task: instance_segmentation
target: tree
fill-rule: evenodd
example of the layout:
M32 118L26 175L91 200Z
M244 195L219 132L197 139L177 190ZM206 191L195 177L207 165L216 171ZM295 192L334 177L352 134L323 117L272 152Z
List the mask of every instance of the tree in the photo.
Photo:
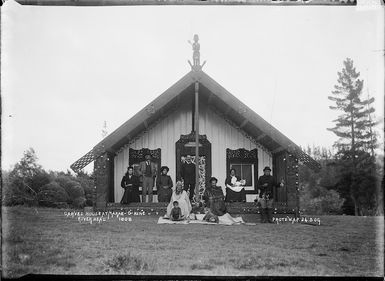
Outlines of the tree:
M377 124L369 116L376 110L371 106L375 98L370 98L366 99L362 98L363 80L359 79L360 75L356 70L351 59L347 58L343 63L344 67L341 72L338 72L338 78L337 83L334 87L333 95L327 97L336 104L330 107L330 109L342 112L335 121L335 127L327 129L339 137L334 146L337 148L338 167L340 172L338 185L340 189L348 192L353 202L356 215L362 214L362 207L364 204L371 205L371 198L376 192L372 183L372 171L375 170L375 157L367 152L372 151L376 146L376 138L374 135L373 127ZM367 198L363 202L363 198Z
M30 148L25 151L24 151L22 159L17 163L11 173L12 175L25 178L30 179L34 176L43 168L40 167L42 166L37 163L37 159L38 159L35 152L33 148Z
M39 201L40 206L55 207L60 206L60 203L64 203L65 206L68 201L69 201L69 197L66 191L57 182L53 181L41 187L41 188L37 196Z
M50 181L50 177L42 168L37 162L37 157L35 152L33 148L30 148L23 152L23 156L20 161L16 164L9 174L5 187L5 191L3 201L6 204L12 205L17 204L37 204L37 194L40 187L46 184Z
M85 198L91 200L92 202L94 193L95 186L93 177L87 173L83 171L79 171L76 175L76 176L75 180L79 182L83 189L85 194Z
M75 199L82 198L83 198L82 201L85 201L85 194L83 189L80 183L73 178L72 176L64 175L60 175L54 180L65 190L69 197L68 203L72 205L73 203L79 201Z
M342 208L346 200L343 197L339 190L335 190L336 180L336 172L334 166L330 164L334 162L330 149L313 145L313 147L307 146L306 152L314 158L320 163L321 167L320 171L315 172L305 165L299 165L299 176L301 184L300 193L300 203L301 209L304 213L316 215L325 214L337 214L346 213L346 211Z
M356 71L356 70L351 59L347 58L344 62L344 67L341 72L338 72L338 84L333 87L336 89L332 92L333 96L328 96L329 100L334 101L337 106L330 106L330 109L335 110L342 111L342 113L334 122L336 123L334 128L330 128L328 129L337 135L340 139L336 143L336 147L340 150L336 153L343 151L347 151L351 152L350 158L354 159L354 152L361 149L364 150L375 146L374 142L376 141L371 132L376 123L371 120L370 114L374 112L374 108L370 105L374 102L374 98L366 99L361 99L363 84L363 80L359 79L360 73Z

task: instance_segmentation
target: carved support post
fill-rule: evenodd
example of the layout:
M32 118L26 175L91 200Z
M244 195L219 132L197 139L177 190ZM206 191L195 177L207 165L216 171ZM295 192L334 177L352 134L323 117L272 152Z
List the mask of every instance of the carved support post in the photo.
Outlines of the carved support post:
M199 82L196 81L195 84L195 158L196 156L195 175L196 183L195 188L195 192L196 200L199 201Z
M114 184L113 180L114 174L114 170L113 163L114 157L112 153L104 152L101 156L96 159L94 163L94 170L96 193L96 209L105 209L108 201L113 201L113 188Z
M287 179L286 185L287 189L287 198L289 211L294 211L296 217L300 217L299 204L299 170L298 161L297 157L293 154L289 152L286 155L287 170L287 175L286 179Z

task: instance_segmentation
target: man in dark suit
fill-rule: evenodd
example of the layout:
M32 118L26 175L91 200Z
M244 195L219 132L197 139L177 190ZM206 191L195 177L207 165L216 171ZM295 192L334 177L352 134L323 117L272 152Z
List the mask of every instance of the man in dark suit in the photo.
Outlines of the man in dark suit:
M184 182L184 189L186 192L189 191L189 196L190 200L193 200L195 188L196 181L195 178L195 165L192 161L191 155L187 155L186 158L186 162L182 164L181 169L181 177Z
M151 155L146 153L145 157L145 161L140 162L139 169L139 174L143 177L142 190L142 203L146 203L146 195L148 191L149 197L150 204L153 200L153 194L154 178L156 177L157 173L157 168L156 163L152 162L151 159Z
M279 183L277 183L272 175L270 175L271 171L270 167L266 166L263 171L264 175L260 176L258 180L257 187L259 191L259 195L261 206L261 222L263 223L267 222L272 223L272 219L273 197L273 187L280 187L284 186L283 180Z

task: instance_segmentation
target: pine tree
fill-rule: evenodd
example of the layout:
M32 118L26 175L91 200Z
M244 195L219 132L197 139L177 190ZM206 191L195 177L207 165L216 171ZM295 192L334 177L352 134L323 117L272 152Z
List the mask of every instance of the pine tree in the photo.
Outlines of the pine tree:
M334 86L335 90L332 92L333 96L328 96L329 100L335 101L336 106L329 106L333 110L342 111L342 113L335 121L335 127L328 129L337 135L340 139L337 141L336 146L339 149L337 153L350 151L353 159L356 157L355 152L359 150L363 150L365 151L369 148L374 146L373 141L373 136L371 132L376 123L371 120L370 115L376 110L370 105L374 102L374 98L366 99L361 99L363 84L363 80L359 79L360 73L356 71L356 70L351 59L347 58L344 62L344 67L341 72L338 72L338 84Z
M371 157L369 153L375 145L376 139L373 135L373 127L377 124L369 117L374 111L372 105L374 98L366 99L362 98L363 80L359 79L360 75L356 70L351 59L347 58L344 62L344 67L341 72L338 72L338 83L334 87L333 96L328 96L329 100L334 101L336 106L330 106L330 109L342 112L335 121L335 127L327 129L338 135L339 139L335 144L337 151L337 156L340 161L340 187L349 193L354 205L356 215L360 214L362 204L369 205L368 193L373 192L369 187L372 178L371 169L374 163L374 157Z

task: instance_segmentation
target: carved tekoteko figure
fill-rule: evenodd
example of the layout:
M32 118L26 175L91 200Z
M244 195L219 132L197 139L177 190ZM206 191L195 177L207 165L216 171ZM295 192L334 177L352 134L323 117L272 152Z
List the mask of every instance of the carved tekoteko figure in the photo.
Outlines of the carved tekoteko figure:
M194 40L193 44L190 40L188 42L192 45L193 53L193 65L196 66L200 66L200 44L198 43L199 39L198 35L196 34L195 33L193 40Z

